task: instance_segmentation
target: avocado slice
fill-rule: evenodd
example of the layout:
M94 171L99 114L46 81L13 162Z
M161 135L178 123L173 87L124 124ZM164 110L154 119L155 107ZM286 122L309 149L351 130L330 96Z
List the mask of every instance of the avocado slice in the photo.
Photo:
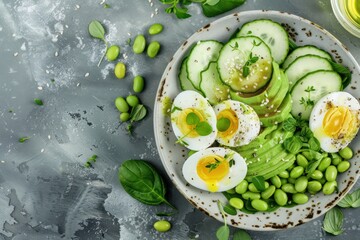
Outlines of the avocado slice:
M259 115L260 120L264 127L275 125L282 122L289 117L290 112L292 108L292 104L291 95L288 93L285 97L278 109L275 111L274 112L261 115Z
M274 125L269 127L263 128L259 135L252 141L249 144L234 148L235 151L240 152L248 150L251 150L259 147L259 145L263 143L268 137L267 136L271 134L273 132L278 129L278 125Z
M260 166L252 167L250 163L248 166L247 176L262 175L263 172L266 172L266 169L270 168L275 165L276 165L284 159L289 154L284 150L274 158L273 158L267 163Z
M281 71L278 64L277 63L273 61L272 64L272 77L267 85L264 87L255 92L251 93L245 93L233 91L230 91L230 95L232 100L236 100L245 103L249 105L257 104L260 105L263 100L263 99L275 97L281 86L283 80L281 75Z

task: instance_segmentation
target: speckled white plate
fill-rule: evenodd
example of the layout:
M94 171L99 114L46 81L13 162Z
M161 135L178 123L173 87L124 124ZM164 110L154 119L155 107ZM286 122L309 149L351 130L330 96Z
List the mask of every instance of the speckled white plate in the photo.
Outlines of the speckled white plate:
M264 18L273 20L282 24L288 31L290 35L298 45L315 45L331 53L335 60L342 63L353 71L352 83L345 89L359 99L359 94L360 85L360 67L344 45L339 42L336 38L317 24L297 16L282 12L272 11L248 11L227 16L205 26L192 35L176 52L167 67L161 79L157 93L154 112L154 129L156 142L163 165L174 184L187 200L200 210L210 216L222 221L222 218L216 203L217 200L227 201L221 193L213 193L202 191L191 186L184 179L181 171L188 152L185 148L175 143L176 139L171 128L170 119L163 114L162 110L163 106L162 101L168 97L172 99L180 92L180 88L177 77L181 61L193 44L200 40L206 40L213 39L226 42L236 29L251 20ZM338 181L339 193L328 196L319 193L312 197L307 204L296 206L292 208L279 208L276 212L266 213L246 214L239 211L237 215L227 217L228 224L241 228L255 230L275 230L289 228L302 224L322 215L336 204L351 188L359 177L360 156L360 140L359 135L351 144L356 153L355 157L351 161L351 168L345 173L338 175Z

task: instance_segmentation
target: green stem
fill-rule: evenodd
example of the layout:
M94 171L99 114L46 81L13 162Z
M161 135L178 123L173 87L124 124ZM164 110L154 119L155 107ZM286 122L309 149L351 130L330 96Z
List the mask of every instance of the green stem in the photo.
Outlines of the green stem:
M224 211L221 203L220 200L217 201L218 207L223 217L225 226L227 226L227 223L225 213Z
M99 67L103 60L107 52L108 48L108 44L104 38L103 40L106 46L105 51L100 60L101 61L99 61L97 66Z

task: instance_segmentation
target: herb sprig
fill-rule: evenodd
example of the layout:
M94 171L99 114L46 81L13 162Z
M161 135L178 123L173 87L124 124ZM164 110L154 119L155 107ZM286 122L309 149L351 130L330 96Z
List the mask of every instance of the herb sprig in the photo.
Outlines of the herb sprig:
M255 42L257 41L253 40L252 45L253 45L247 58L247 60L243 66L242 69L242 75L243 77L247 77L250 73L250 66L256 63L259 59L259 57L258 56L254 56L252 51L253 51L254 48L261 45L261 42L257 43ZM234 46L231 46L233 52L234 51L239 50L240 52L239 46L237 42L235 42Z
M207 165L204 167L209 168L209 172L211 172L211 171L216 169L222 162L216 158L213 159L216 161L207 164Z
M314 100L311 99L311 92L313 92L317 90L313 87L315 86L308 86L310 87L306 87L308 88L304 90L308 94L307 98L302 97L300 100L300 104L303 105L304 105L306 111L307 107L311 107L314 106L315 103Z
M105 33L106 33L104 28L100 22L96 20L92 20L94 21L91 21L88 27L89 34L93 37L102 40L105 44L105 51L97 65L99 67L102 61L105 56L108 49L108 44L106 40L105 39Z

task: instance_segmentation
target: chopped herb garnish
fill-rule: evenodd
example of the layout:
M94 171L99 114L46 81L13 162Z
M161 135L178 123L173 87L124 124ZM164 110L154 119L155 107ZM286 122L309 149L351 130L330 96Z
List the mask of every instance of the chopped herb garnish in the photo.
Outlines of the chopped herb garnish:
M245 63L242 70L243 70L243 74L242 72L243 77L247 77L250 73L250 68L248 68L259 60L259 57L257 56L253 56L252 50L254 49L254 47L258 46L262 43L260 42L258 43L254 40L252 44L253 44L252 48L251 47L250 53L248 57L248 59Z
M221 163L221 161L220 161L216 158L214 158L215 162L209 163L204 167L209 168L209 172L211 172L211 171L216 169Z
M19 137L19 142L22 143L30 139L32 137L21 137L20 139Z
M34 103L40 106L44 105L43 104L43 101L41 99L35 98L34 101Z
M88 158L87 162L83 165L87 168L93 167L92 163L95 163L98 157L97 155L93 155L89 158Z
M308 87L304 90L304 91L308 93L308 97L305 99L303 96L300 100L300 104L303 105L304 105L305 109L307 109L307 107L311 107L314 106L315 102L311 99L311 92L313 92L317 90L313 87L315 86L310 86Z
M103 3L103 8L108 9L106 8L111 8L111 6L109 4L105 3L104 5Z

